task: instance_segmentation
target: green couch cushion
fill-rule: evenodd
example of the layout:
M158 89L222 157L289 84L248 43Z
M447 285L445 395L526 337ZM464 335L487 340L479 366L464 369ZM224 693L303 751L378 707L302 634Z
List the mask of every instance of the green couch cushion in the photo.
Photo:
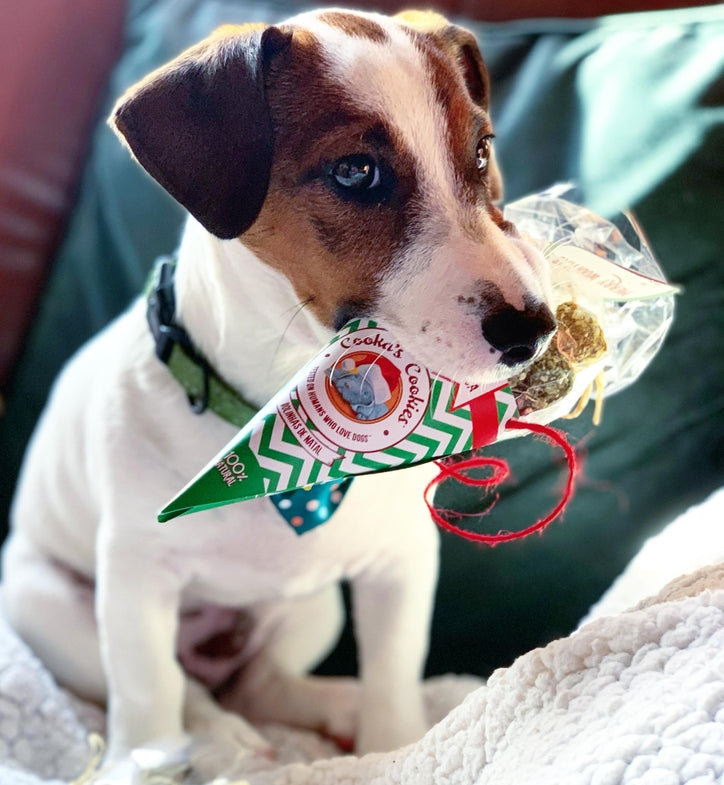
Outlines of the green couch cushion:
M578 493L564 516L542 535L491 550L443 535L443 560L429 669L484 673L534 646L571 630L647 537L685 506L702 498L724 480L724 234L721 207L724 202L724 6L570 22L564 20L485 25L465 22L478 36L492 75L496 143L511 199L561 180L576 179L590 206L602 213L633 206L668 276L684 286L672 332L659 356L636 385L607 401L602 427L594 430L587 416L564 425L584 455ZM183 211L140 170L107 127L100 121L76 209L50 279L23 358L7 396L7 414L0 423L1 520L5 515L22 451L55 374L72 350L119 312L141 288L153 259L177 245ZM109 85L107 109L125 87L221 23L281 19L289 13L289 3L179 0L132 1L126 25L126 48ZM532 522L553 506L562 476L557 456L534 439L522 439L487 450L510 459L514 477L485 526L516 528ZM348 634L326 669L348 670L352 663ZM454 492L452 502L462 505L474 503Z

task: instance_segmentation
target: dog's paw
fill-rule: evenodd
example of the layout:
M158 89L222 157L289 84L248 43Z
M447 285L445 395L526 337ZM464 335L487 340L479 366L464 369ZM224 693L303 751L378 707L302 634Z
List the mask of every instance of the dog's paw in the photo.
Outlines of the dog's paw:
M426 723L418 722L392 723L384 721L373 727L361 727L355 742L354 750L357 755L363 755L375 752L387 752L404 747L422 738L428 729Z
M119 785L124 782L133 785L144 785L150 782L160 782L169 783L180 782L191 769L190 743L187 735L157 739L144 745L128 750L117 745L108 747L101 761L90 762L88 770L76 781L91 781L96 785Z
M338 677L309 677L316 691L316 698L314 702L318 712L318 716L315 729L322 735L334 741L342 751L351 752L354 748L354 742L357 731L360 702L360 686L358 680L352 678Z
M402 703L380 699L363 707L360 714L360 719L355 748L356 754L363 754L393 750L405 746L422 738L429 729L421 699L417 696L409 696L409 702Z
M217 716L203 727L191 730L194 740L191 762L194 772L205 780L211 780L223 774L227 775L239 767L256 769L268 767L275 757L274 749L266 739L243 718L229 712L219 712Z
M360 685L356 679L344 677L306 676L292 676L276 671L273 678L255 678L236 685L234 690L221 696L221 703L225 708L259 723L274 723L312 731L335 741L344 750L349 749L356 733L360 699Z

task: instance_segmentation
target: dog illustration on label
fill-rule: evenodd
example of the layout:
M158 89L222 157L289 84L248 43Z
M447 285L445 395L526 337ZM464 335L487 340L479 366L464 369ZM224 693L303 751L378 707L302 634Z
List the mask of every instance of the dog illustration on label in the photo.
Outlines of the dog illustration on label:
M343 358L325 371L328 381L328 390L330 399L339 411L349 417L368 422L379 420L387 416L397 403L401 384L399 370L385 358L378 355L365 352L357 352Z

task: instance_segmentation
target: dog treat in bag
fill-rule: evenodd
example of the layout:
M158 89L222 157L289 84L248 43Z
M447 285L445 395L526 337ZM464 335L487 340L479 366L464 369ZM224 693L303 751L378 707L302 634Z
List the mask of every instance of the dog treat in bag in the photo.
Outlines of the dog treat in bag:
M509 381L523 419L544 423L579 412L585 405L594 384L598 392L594 423L599 419L602 398L624 389L637 379L658 351L673 320L675 295L679 288L668 283L634 217L628 213L620 214L611 220L605 220L573 201L574 188L566 183L506 205L504 214L528 240L537 245L550 262L559 327L548 350L530 366Z
M577 370L590 366L603 359L608 349L603 332L595 316L571 300L559 305L556 310L557 331L549 347L539 359L532 363L523 371L509 380L509 385L516 396L516 401L521 415L548 408L568 395L573 389Z
M550 258L559 327L544 355L507 382L488 388L447 378L417 362L384 326L363 318L349 323L238 434L159 514L159 520L261 496L276 495L327 482L329 490L323 505L335 505L346 481L354 475L394 469L476 449L513 434L505 427L512 418L542 424L570 413L598 377L600 388L607 394L624 388L638 377L659 348L672 319L674 287L664 282L664 277L632 219L625 221L627 236L617 226L568 201L553 190L509 204L504 214ZM277 508L291 507L293 498L283 497Z

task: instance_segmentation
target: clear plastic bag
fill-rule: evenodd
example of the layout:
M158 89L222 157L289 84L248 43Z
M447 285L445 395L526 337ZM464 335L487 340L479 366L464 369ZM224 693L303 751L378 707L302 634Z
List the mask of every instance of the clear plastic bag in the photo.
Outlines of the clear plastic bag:
M666 282L665 276L653 254L642 230L631 213L623 212L608 221L576 203L575 186L563 184L508 204L504 211L505 218L513 223L521 234L535 242L546 255L555 254L558 247L571 246L582 249L655 282ZM608 348L602 367L605 395L613 394L632 384L649 364L659 349L673 321L675 286L654 287L652 294L636 298L617 300L614 294L599 296L589 289L582 293L557 276L554 268L554 286L559 303L569 299L580 301L598 317L603 328Z

